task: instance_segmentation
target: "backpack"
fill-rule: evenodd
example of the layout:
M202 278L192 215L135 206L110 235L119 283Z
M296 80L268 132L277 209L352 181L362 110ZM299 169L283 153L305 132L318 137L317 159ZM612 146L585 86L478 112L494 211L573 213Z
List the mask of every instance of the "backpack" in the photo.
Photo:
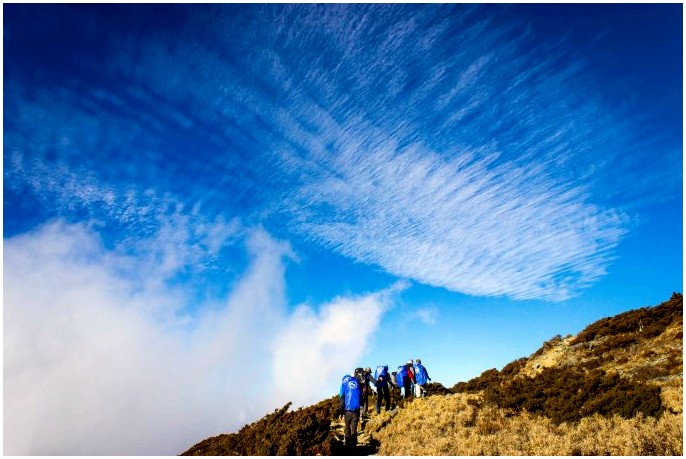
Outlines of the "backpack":
M426 370L421 363L415 365L415 377L416 383L421 385L426 384L427 380L427 374Z
M360 386L356 379L351 377L352 378L347 379L343 386L345 407L345 411L354 411L360 408Z
M342 379L341 384L339 391L339 397L343 397L345 393L348 381L351 379L355 379L353 377L349 375L345 375Z
M388 365L379 365L375 371L375 378L378 382L379 378L383 378L384 379L380 382L383 383L388 381Z
M404 380L407 376L407 371L405 367L403 366L399 366L397 370L396 379L396 383L399 387L403 387L404 385Z

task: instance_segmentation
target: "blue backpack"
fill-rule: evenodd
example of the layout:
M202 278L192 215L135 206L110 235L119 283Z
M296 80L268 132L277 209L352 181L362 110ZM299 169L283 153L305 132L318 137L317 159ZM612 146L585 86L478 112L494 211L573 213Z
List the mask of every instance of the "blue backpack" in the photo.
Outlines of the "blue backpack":
M404 379L408 376L407 374L407 370L405 366L399 366L397 370L396 378L396 382L399 387L403 387L404 385Z
M339 393L339 397L343 397L345 393L347 385L347 383L350 379L354 379L353 377L349 375L345 375L342 379L341 388L340 386Z
M383 385L387 384L389 376L388 371L388 365L379 365L375 371L375 378L377 381L377 386L379 385ZM382 378L381 382L379 379Z
M427 383L427 377L428 373L424 367L421 363L414 365L415 371L415 377L416 383L422 385Z
M345 411L354 411L360 408L360 387L358 381L354 378L347 375L343 379L341 390L345 403Z

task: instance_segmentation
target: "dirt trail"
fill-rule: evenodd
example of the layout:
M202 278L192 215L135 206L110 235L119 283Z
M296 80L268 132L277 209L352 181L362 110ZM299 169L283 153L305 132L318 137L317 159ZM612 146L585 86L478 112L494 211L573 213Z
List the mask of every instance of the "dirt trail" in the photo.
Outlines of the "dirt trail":
M342 417L338 418L331 423L331 430L337 443L340 443L341 453L345 455L362 456L375 455L379 446L378 442L374 440L371 434L365 430L367 423L371 418L372 412L369 417L365 419L361 418L358 423L357 438L357 446L352 450L344 448L344 430L345 424Z

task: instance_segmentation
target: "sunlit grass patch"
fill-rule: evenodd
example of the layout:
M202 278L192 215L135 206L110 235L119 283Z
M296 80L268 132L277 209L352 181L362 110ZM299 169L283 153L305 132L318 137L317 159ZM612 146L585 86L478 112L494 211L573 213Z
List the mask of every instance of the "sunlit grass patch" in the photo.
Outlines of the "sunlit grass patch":
M617 416L605 417L597 414L583 418L579 422L556 425L550 419L525 412L514 414L510 411L496 408L491 405L478 405L467 401L477 399L478 395L455 394L457 395L416 400L400 411L390 424L375 435L381 444L379 454L386 455L608 455L681 455L683 450L682 414L666 413L658 419L641 415L628 419Z

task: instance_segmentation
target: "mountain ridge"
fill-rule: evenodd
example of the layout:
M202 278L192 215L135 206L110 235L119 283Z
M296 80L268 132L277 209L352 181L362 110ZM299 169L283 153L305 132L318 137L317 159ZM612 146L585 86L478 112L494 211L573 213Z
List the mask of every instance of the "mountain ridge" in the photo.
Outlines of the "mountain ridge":
M373 415L363 426L361 445L354 451L345 450L337 431L337 397L333 396L316 404L290 412L290 403L233 434L223 434L200 441L181 455L259 455L416 454L420 455L503 454L557 455L562 454L681 454L683 450L683 296L675 292L670 299L656 306L639 308L593 322L575 336L554 336L532 354L509 363L500 370L493 368L466 382L458 382L451 389L434 382L428 386L429 397L410 401L400 400L394 412ZM584 434L589 428L594 432L592 442ZM405 446L399 454L392 448L393 444ZM614 439L615 435L626 435L626 439ZM446 443L448 438L461 439Z

